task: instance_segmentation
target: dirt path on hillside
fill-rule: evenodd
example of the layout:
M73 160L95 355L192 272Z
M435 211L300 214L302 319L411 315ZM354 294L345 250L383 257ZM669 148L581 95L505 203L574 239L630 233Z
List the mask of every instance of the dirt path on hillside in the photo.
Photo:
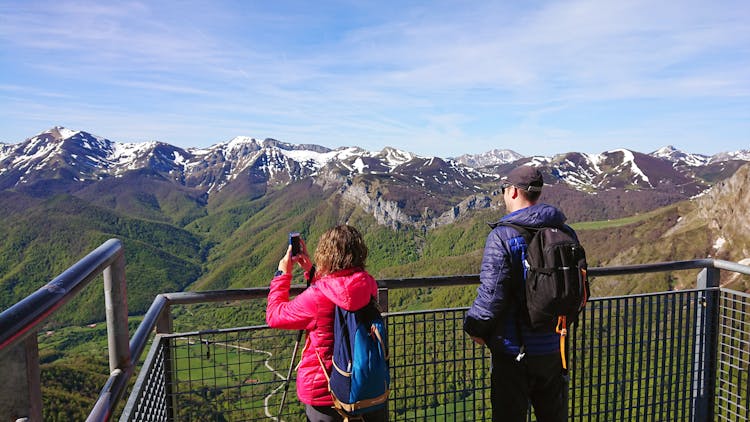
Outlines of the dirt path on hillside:
M232 348L251 353L263 354L267 356L263 363L270 372L280 379L286 382L286 376L278 371L270 365L270 360L273 356L273 353L265 350L251 348L220 342L210 342L210 344L221 346L227 348ZM279 422L283 422L283 419L273 415L269 405L270 399L284 387L284 383L282 382L278 387L271 391L271 393L264 398L264 412L267 418ZM187 340L189 344L196 344L196 340L183 337L179 339Z

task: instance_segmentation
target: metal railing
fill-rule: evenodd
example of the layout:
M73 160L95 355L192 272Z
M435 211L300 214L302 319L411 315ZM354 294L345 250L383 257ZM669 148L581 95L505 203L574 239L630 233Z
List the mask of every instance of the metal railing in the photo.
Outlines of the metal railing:
M716 353L717 364L716 387L716 419L726 421L750 421L750 295L734 291L722 290L719 301L720 308L718 326L718 335Z
M719 289L719 268L750 274L750 268L722 261L702 260L625 267L589 269L592 277L701 268L696 289L593 299L571 329L570 420L645 421L678 420L708 421L719 420L748 420L747 354L738 357L738 350L747 350L747 329L735 325L746 320L744 310L750 303L746 295ZM120 420L142 420L152 413L144 400L159 401L169 417L160 420L217 420L220 415L228 420L305 420L301 406L294 401L279 415L278 403L293 344L293 333L258 326L158 336L151 352L153 356L172 356L168 361L147 360ZM387 313L391 356L392 390L389 408L390 420L409 421L434 420L490 420L489 385L489 357L487 349L475 345L461 330L466 308ZM398 288L418 288L477 284L477 276L381 280L381 301L387 303L388 291ZM162 379L171 373L172 383L162 390L152 391L142 386L153 376ZM198 303L202 293L190 293L190 303ZM722 325L723 334L719 335L719 323L728 315L736 315ZM221 292L209 292L211 301L222 298ZM268 289L251 289L263 298ZM733 297L732 307L726 306L724 296ZM716 352L727 348L726 358Z
M702 351L707 347L706 319L700 316L706 294L718 290L709 289L593 299L571 331L572 351L571 355L570 420L582 421L597 420L616 421L717 420L707 416L699 420L697 408L710 392L701 392L702 380L707 378ZM304 420L302 405L291 399L283 413L278 414L280 391L289 365L294 333L258 326L158 336L131 395L121 420L220 420L246 421L271 419L293 421ZM406 421L441 420L490 420L489 384L490 358L486 348L476 346L461 330L466 308L387 313L391 357L392 389L389 410L391 420ZM739 409L748 404L745 398L732 403ZM154 409L169 417L153 419ZM172 380L166 387L160 383L171 373Z
M43 323L58 309L74 297L95 278L103 274L106 311L110 371L123 381L117 394L124 393L124 384L132 374L133 367L128 339L128 330L124 250L120 241L116 239L110 239L44 286L0 314L0 368L5 379L0 385L0 413L5 418L11 420L28 418L33 421L42 421L42 402L37 334ZM112 397L112 403L116 403L120 395Z
M284 381L295 333L256 326L185 333L172 333L172 307L179 305L234 301L264 300L268 288L158 294L128 345L123 251L120 242L113 238L34 294L0 314L0 368L26 373L28 389L4 385L0 396L26 396L14 403L14 415L40 421L39 376L36 332L49 315L100 274L104 273L111 374L91 413L88 420L110 420L154 328L157 333L122 414L121 420L241 420L270 419L298 420L301 407L292 399L279 419L275 391ZM720 269L750 275L750 267L724 261L710 259L630 266L589 269L591 277L652 272L701 269L695 290L593 299L571 331L571 420L749 420L748 347L748 295L718 288ZM392 392L389 409L392 420L489 420L489 357L486 348L476 346L461 330L465 308L387 313L391 352ZM389 290L478 284L478 275L380 280L380 303L387 308ZM292 294L302 292L303 286L293 287Z

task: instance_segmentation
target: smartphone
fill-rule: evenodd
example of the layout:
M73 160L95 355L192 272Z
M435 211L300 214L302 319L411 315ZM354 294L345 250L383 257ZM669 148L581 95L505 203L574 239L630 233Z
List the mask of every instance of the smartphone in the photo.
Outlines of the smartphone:
M300 233L298 232L292 232L290 233L289 234L289 244L290 244L292 248L291 253L292 257L297 255L301 252L300 237Z

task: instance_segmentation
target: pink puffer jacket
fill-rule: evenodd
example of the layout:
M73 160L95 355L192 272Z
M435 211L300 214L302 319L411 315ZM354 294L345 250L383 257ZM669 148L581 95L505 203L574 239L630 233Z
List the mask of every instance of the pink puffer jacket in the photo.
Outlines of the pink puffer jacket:
M302 293L289 301L289 290L292 276L288 274L279 275L272 280L267 304L266 321L269 326L274 328L299 330L303 329L307 331L306 340L297 374L297 392L299 400L303 403L318 406L332 406L333 403L328 389L326 377L321 368L316 349L330 373L333 343L334 304L348 310L356 310L366 305L372 296L377 298L377 283L369 273L359 268L352 268L333 273L317 280Z

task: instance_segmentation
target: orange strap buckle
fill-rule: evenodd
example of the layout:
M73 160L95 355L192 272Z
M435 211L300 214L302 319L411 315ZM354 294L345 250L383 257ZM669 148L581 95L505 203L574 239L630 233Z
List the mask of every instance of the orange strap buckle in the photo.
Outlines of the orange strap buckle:
M567 370L567 366L565 350L565 338L567 335L567 317L563 315L558 317L557 325L555 330L560 336L560 352L563 370Z

